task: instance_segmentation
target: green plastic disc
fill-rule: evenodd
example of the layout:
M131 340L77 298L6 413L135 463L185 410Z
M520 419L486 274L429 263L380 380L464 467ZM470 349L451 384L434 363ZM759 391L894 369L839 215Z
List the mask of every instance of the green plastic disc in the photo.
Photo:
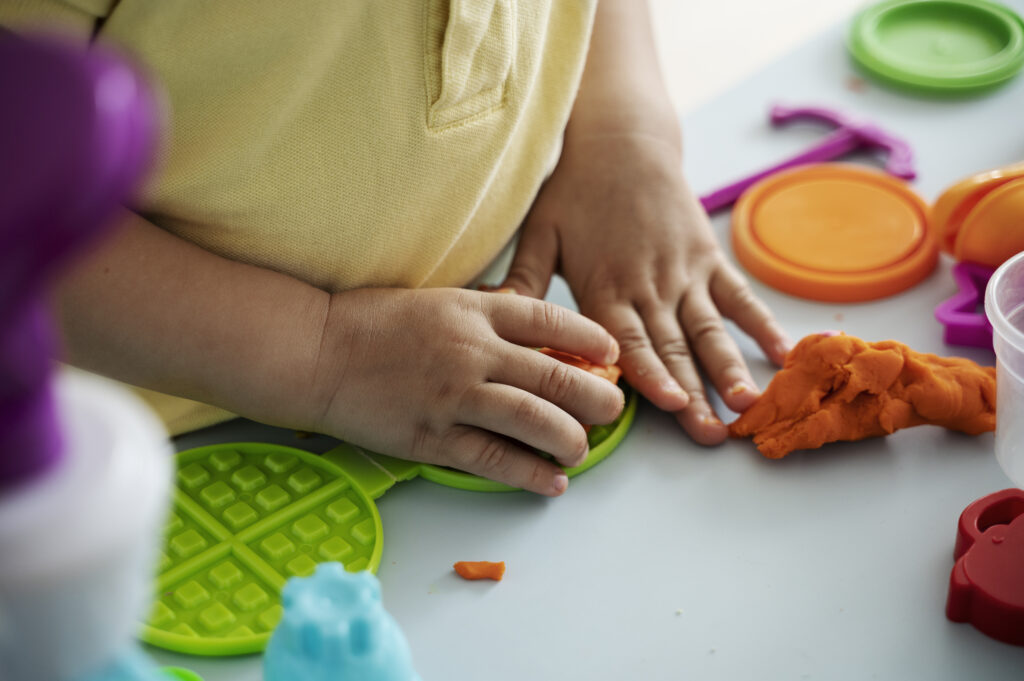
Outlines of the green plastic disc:
M236 443L195 448L177 454L177 489L165 533L164 548L159 560L154 607L141 635L144 641L162 648L195 655L232 655L262 651L281 615L280 592L289 577L311 575L319 562L340 561L349 571L378 570L383 547L382 524L375 504L350 476L318 455L289 447L255 443Z
M855 61L868 73L890 84L913 90L942 94L960 94L993 88L1012 78L1024 65L1024 21L1007 7L984 0L888 0L861 11L854 20L849 38L849 49Z
M167 678L177 681L203 681L203 679L197 674L189 670L177 667L165 667L160 670Z
M606 458L612 453L628 432L634 420L638 402L638 395L633 389L627 389L626 405L618 418L610 424L592 426L588 434L590 450L584 462L578 466L566 469L566 473L570 478L591 468ZM420 470L420 476L432 482L466 490L489 492L519 491L519 489L508 485L458 470L430 464L423 464Z

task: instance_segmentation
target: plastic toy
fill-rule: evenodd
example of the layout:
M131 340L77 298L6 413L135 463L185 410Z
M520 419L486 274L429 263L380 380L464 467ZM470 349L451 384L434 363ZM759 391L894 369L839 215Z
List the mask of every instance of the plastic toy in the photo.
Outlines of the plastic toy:
M905 141L874 124L853 118L835 110L819 107L794 107L774 106L771 111L771 123L776 126L799 120L811 120L833 125L837 130L810 149L790 159L701 197L702 206L710 213L732 204L751 186L768 177L785 170L805 165L835 160L846 154L859 149L878 149L888 153L885 170L896 177L909 180L915 177L911 147Z
M868 74L884 82L907 90L949 95L966 94L993 88L1011 79L1024 64L1024 22L1010 8L984 0L889 0L865 9L854 19L849 36L849 50L854 60Z
M1024 252L1007 261L992 275L985 296L985 312L993 328L993 344L997 360L996 365L998 396L997 426L995 437L995 452L1003 471L1018 487L1024 487L1024 419L1020 418L1024 410Z
M419 677L413 668L409 648L399 627L382 605L378 579L367 572L349 573L339 563L326 563L319 566L311 577L290 579L283 592L284 614L267 647L264 659L264 681L334 681L342 679L357 679L361 681L420 681Z
M158 600L143 632L143 640L163 648L198 655L232 655L262 651L281 613L279 594L288 577L310 575L318 562L342 561L348 570L377 570L383 549L382 525L375 501L396 483L420 476L441 484L474 491L507 491L513 488L460 471L387 457L344 444L321 456L293 448L265 444L237 443L196 448L177 454L178 487L157 578ZM565 472L574 476L607 457L627 433L636 412L637 397L633 394L616 423L593 427L588 434L592 447L586 462Z
M932 424L974 435L995 429L995 370L991 367L981 367L967 359L919 353L896 341L868 343L850 336L816 334L803 338L786 357L785 363L758 400L729 426L733 437L752 437L760 452L767 458L780 458L795 450L814 449L828 442L849 441L890 434L901 428Z
M203 681L203 679L197 674L189 670L177 667L165 667L161 670L164 675L170 679L178 681Z
M86 56L60 41L37 41L4 34L0 43L0 64L20 66L0 69L0 90L7 105L0 108L0 146L4 171L0 191L0 250L6 263L0 270L0 319L4 320L0 342L0 407L0 432L5 451L19 451L20 455L0 457L0 486L45 472L54 465L61 449L48 383L54 346L43 301L43 287L60 267L95 238L121 198L133 188L148 159L152 128L148 95L129 69L113 56L99 50ZM106 91L108 102L93 102L94 91Z
M992 326L987 317L979 309L983 304L986 286L994 270L988 267L962 262L953 266L952 275L958 287L958 292L935 308L935 317L944 327L944 340L947 344L988 348L992 347Z
M197 655L229 655L262 651L282 612L278 595L289 577L310 575L320 561L344 561L351 570L377 570L382 555L381 519L369 493L381 494L381 472L352 448L346 472L331 462L337 454L326 458L288 447L253 443L209 446L178 453L178 487L159 567L156 603L141 637L148 642L168 649Z
M948 188L935 202L929 220L931 228L943 249L959 260L996 268L1010 257L1024 249L1024 222L1019 218L1024 212L1024 162L972 175Z
M26 38L0 32L0 175L0 345L0 566L0 622L7 624L0 639L0 667L5 681L166 681L170 679L134 646L135 621L147 600L150 568L170 486L170 447L160 423L135 398L104 380L77 374L52 375L54 346L43 304L44 288L52 274L99 234L138 181L150 154L155 118L148 88L118 57L100 48L87 51L54 38Z
M820 164L787 170L761 181L742 196L733 211L732 244L739 262L758 279L791 295L826 302L861 302L895 294L920 282L935 268L939 249L927 230L927 204L903 182L880 172L846 164Z
M955 562L950 578L946 609L947 618L957 622L969 622L988 636L1007 643L1024 646L1024 519L1024 490L1008 489L984 497L970 504L960 516L954 554Z

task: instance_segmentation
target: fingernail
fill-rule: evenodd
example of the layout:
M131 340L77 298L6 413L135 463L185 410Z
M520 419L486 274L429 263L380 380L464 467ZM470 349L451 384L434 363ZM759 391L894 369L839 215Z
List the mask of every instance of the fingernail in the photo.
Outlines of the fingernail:
M620 347L615 339L612 339L612 348L606 353L605 360L604 364L613 364L617 362L619 358L620 354Z
M560 473L555 475L552 485L552 491L556 494L562 494L568 488L568 476L564 473Z
M724 425L722 421L710 412L705 412L698 417L701 422L706 425Z
M728 390L728 394L733 396L749 392L753 392L757 390L747 382L741 380L734 383L732 385Z
M793 347L793 343L788 339L777 342L774 347L777 355L783 358L789 354Z
M660 388L664 391L670 393L685 393L685 392L679 383L675 379L669 378L664 380L660 384Z

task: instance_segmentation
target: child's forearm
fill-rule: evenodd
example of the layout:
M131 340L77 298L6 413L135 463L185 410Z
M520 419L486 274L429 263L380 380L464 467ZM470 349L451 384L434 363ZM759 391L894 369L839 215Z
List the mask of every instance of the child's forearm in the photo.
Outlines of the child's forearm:
M682 147L678 120L662 78L646 0L600 0L598 7L585 69L566 135L566 143L571 145L575 137L587 137L595 135L644 134L655 136L670 142L677 148Z
M120 229L63 280L58 289L59 320L65 337L66 357L72 364L133 384L214 404L236 413L278 425L301 428L311 426L318 413L312 388L329 299L328 293L285 275L222 258L160 229L136 215L126 212Z

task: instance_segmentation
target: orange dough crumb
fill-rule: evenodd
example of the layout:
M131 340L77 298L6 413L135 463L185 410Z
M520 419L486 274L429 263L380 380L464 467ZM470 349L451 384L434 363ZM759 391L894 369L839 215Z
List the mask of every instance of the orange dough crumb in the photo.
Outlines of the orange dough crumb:
M464 579L471 580L490 579L496 581L501 581L505 571L505 562L471 561L461 561L455 563L453 567L457 574Z
M890 434L901 428L931 424L974 435L995 429L996 384L994 367L982 367L967 359L919 353L896 341L869 343L851 336L816 334L803 338L787 356L784 365L759 399L729 426L732 437L751 437L764 457L780 458L795 450L813 449L832 441L851 441Z
M539 348L540 352L562 362L582 369L600 377L607 379L613 383L617 383L622 373L621 368L617 365L601 365L592 363L585 359L572 354L548 348Z

